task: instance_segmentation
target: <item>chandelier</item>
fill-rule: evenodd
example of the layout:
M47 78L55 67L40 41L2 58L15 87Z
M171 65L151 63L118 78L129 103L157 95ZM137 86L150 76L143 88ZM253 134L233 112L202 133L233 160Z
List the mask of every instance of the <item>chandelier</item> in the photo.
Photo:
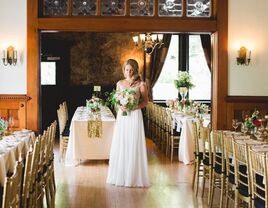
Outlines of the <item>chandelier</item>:
M147 34L142 34L135 36L133 36L133 40L136 46L138 46L139 38L141 42L144 50L147 54L149 54L153 53L154 49L157 48L161 48L161 46L165 43L161 42L163 41L163 34L157 34L145 33Z

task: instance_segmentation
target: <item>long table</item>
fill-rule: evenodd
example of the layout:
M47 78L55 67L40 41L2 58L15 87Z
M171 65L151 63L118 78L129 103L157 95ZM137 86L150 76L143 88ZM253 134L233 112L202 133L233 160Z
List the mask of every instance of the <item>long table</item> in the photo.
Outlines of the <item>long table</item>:
M192 121L197 121L197 119L190 115L186 115L181 113L173 113L172 117L174 122L174 128L176 125L176 131L181 132L180 137L180 139L178 159L185 164L190 164L193 162L194 158L194 137L192 127ZM210 115L207 115L203 117L204 121L203 125L206 126L210 123Z
M33 131L28 130L22 130L24 131L19 131L15 132L11 135L7 136L4 136L0 142L0 185L4 187L5 178L8 172L13 172L17 160L21 158L25 159L26 155L27 152L35 136Z
M71 122L69 140L66 155L65 161L65 165L75 165L79 164L83 160L89 160L87 159L96 160L100 160L109 159L110 150L112 139L114 126L115 122L115 118L109 108L103 106L100 111L102 126L102 133L100 138L90 138L88 135L88 121L90 120L89 113L86 107L78 107L75 112Z

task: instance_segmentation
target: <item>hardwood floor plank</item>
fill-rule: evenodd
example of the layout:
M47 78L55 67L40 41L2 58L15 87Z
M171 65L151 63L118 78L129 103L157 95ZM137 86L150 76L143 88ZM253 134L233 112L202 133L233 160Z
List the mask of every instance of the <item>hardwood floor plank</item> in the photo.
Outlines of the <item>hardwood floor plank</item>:
M131 188L117 187L106 184L106 180L108 168L108 161L86 161L75 167L65 166L58 162L58 148L56 148L55 171L57 188L56 199L56 207L63 208L86 208L90 207L95 208L174 208L183 207L181 208L203 207L207 207L207 199L206 195L203 199L199 196L196 198L193 193L191 186L191 183L193 171L193 166L174 161L173 163L161 153L158 150L152 142L147 139L147 143L149 167L149 174L151 182L151 186L148 188ZM218 199L213 201L218 203Z

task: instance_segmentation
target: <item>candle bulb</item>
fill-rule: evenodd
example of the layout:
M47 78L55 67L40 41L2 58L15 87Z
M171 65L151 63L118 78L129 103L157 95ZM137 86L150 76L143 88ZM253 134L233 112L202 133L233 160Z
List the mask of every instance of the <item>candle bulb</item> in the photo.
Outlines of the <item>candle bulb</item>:
M7 51L3 50L3 57L5 60L6 56L6 52Z
M17 60L17 52L18 51L14 50L14 56L13 54L15 60L16 58Z

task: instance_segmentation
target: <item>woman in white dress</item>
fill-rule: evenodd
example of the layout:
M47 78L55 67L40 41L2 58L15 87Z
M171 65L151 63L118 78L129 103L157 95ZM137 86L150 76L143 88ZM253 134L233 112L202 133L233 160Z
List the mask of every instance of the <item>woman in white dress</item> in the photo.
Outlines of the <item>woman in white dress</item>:
M125 78L124 80L120 80L117 84L117 90L123 90L127 88L130 88L136 91L136 95L139 104L137 108L131 112L127 112L127 116L123 116L122 112L127 110L122 106L118 106L119 110L117 116L113 137L110 154L109 167L107 179L107 183L118 186L133 187L149 187L148 166L143 119L141 109L147 105L148 101L148 93L146 84L142 82L138 73L138 65L137 61L133 59L128 59L123 66L123 71Z

